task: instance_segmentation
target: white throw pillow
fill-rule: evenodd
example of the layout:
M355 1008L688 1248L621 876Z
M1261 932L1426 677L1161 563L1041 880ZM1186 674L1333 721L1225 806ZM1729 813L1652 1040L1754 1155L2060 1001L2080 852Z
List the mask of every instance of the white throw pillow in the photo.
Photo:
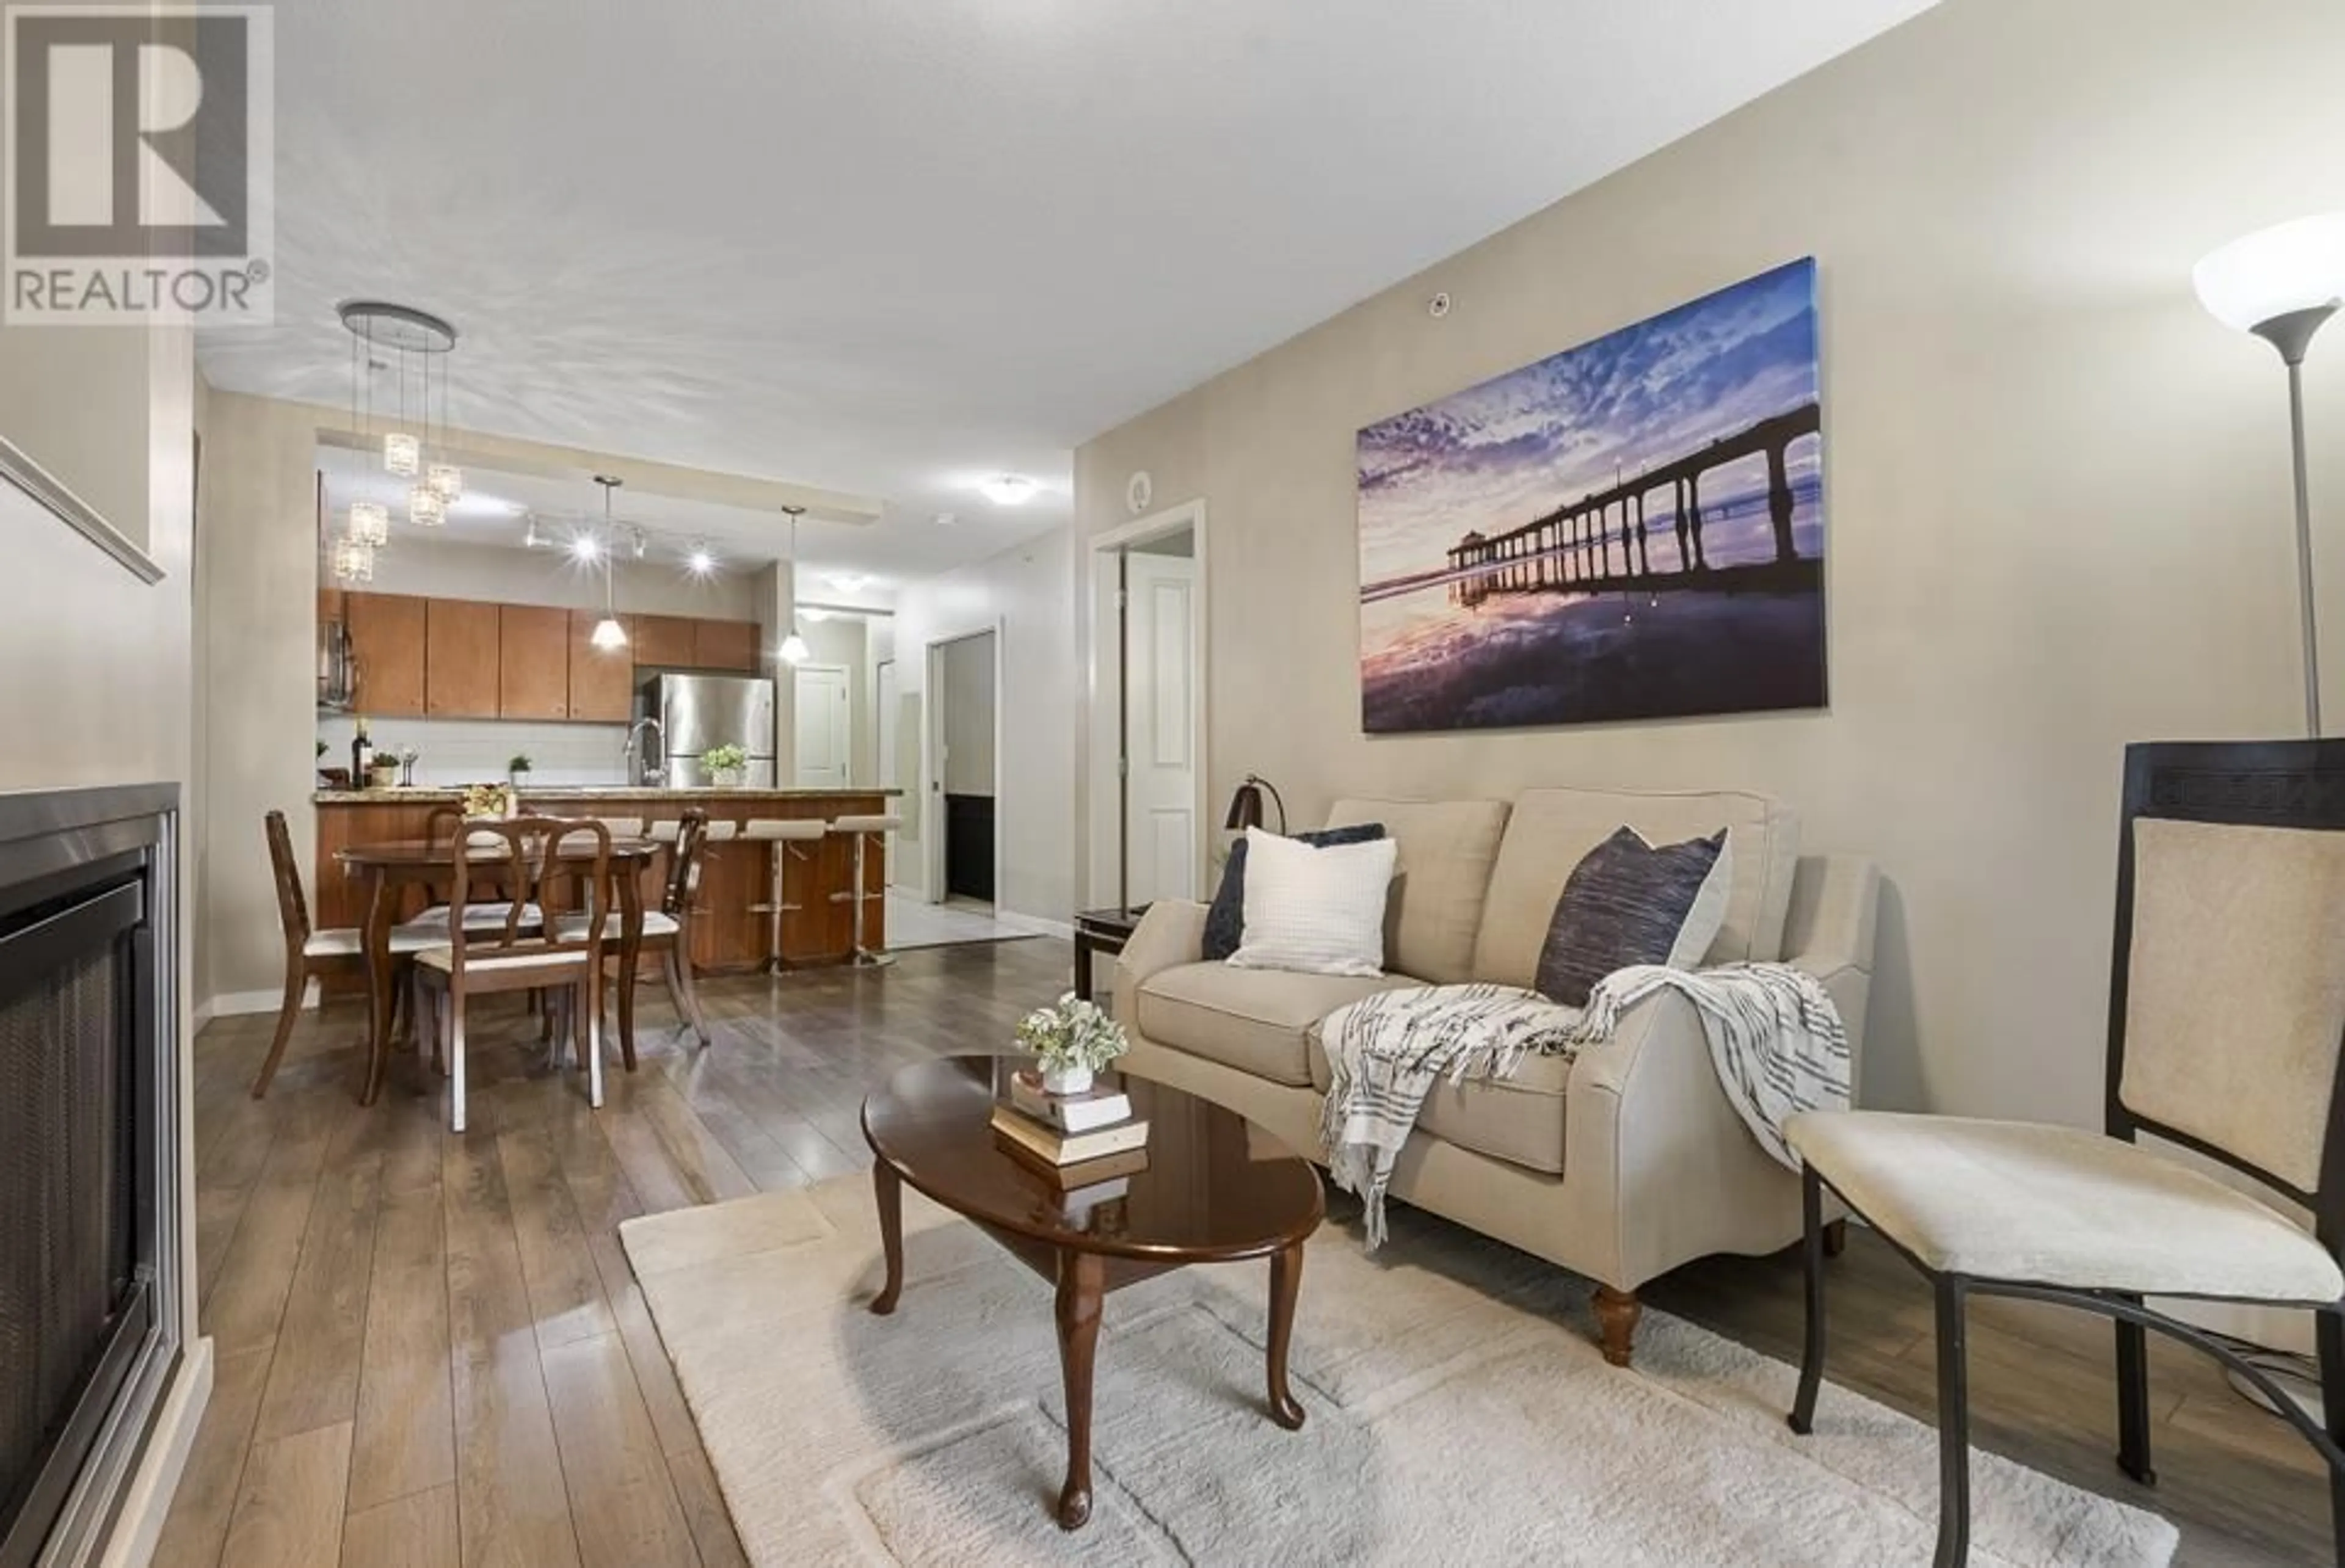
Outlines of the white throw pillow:
M1236 966L1370 977L1382 974L1386 901L1396 865L1397 842L1388 837L1357 844L1315 846L1251 827L1248 831L1242 942L1226 962Z
M1732 888L1732 856L1734 835L1731 827L1711 867L1687 914L1667 959L1668 967L1695 971L1704 966L1704 961L1724 922Z

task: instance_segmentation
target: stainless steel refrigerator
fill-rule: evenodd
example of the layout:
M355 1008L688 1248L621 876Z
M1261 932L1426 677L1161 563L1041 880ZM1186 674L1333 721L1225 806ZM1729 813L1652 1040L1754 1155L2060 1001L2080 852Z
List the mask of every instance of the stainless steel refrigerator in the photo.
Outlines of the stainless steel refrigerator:
M700 759L706 751L720 744L738 744L748 756L742 783L750 788L777 788L775 683L766 678L666 673L650 678L639 690L634 706L636 718L658 721L660 740L641 736L632 754L639 758L657 751L665 772L662 783L671 787L706 787L712 783ZM640 762L635 781L642 783Z

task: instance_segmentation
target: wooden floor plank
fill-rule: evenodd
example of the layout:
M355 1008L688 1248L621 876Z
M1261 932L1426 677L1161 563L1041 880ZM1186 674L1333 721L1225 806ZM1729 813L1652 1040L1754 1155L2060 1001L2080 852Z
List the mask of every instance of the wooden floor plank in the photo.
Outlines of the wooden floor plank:
M350 1506L358 1511L454 1481L455 1472L448 1312L448 1270L442 1197L437 1182L387 1195L379 1226L369 1297L353 1443Z
M467 1568L563 1568L579 1561L537 1348L531 1309L488 1106L482 1104L466 1136L447 1139L441 1187L446 1228L452 1398L462 1559Z
M350 1513L344 1526L341 1568L458 1568L462 1560L455 1486L447 1483Z
M379 1117L353 1117L345 1121L330 1147L302 1242L276 1344L269 1385L255 1431L256 1442L352 1419L356 1414L381 1191L385 1122Z
M241 1485L254 1421L266 1386L271 1352L262 1349L215 1360L211 1393L157 1546L150 1568L218 1568Z
M640 1396L625 1348L614 1333L557 1346L543 1352L546 1382L583 1559L589 1568L689 1568L699 1560L663 1452Z
M537 1336L542 1349L612 1333L616 1329L598 1274L584 1240L584 1229L552 1139L542 1120L505 1128L498 1138L498 1150Z
M260 1178L228 1249L212 1292L200 1308L201 1330L215 1338L215 1353L224 1357L274 1345L333 1133L347 1123L358 1108L347 1101L290 1096L285 1108L286 1120L272 1141Z
M342 1422L255 1444L249 1459L222 1559L231 1568L334 1568L339 1562L345 1513L346 1478L351 1430L349 1422Z
M667 1454L670 1473L704 1568L748 1568L748 1563L723 1499L715 1473L696 1440L690 1447Z

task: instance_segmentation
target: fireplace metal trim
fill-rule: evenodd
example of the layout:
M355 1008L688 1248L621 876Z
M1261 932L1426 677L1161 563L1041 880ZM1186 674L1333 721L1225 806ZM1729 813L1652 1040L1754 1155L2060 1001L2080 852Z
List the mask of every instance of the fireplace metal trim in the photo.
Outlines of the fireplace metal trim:
M15 890L53 883L63 888L78 870L142 849L149 854L148 939L152 944L154 1008L145 1049L156 1101L155 1186L156 1259L147 1294L153 1327L131 1359L85 1462L35 1560L44 1568L84 1568L102 1553L182 1361L188 1325L183 1319L183 1077L180 1049L179 890L179 787L174 783L0 794L0 885Z

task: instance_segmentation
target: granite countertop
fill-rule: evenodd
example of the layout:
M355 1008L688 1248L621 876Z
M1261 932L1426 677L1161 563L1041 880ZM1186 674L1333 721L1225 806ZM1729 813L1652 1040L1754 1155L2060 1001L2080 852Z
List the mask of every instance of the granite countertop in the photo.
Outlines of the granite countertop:
M551 800L643 801L813 799L901 795L904 792L895 787L840 788L672 788L657 786L566 786L524 787L519 792L524 802ZM462 787L416 786L401 788L354 790L319 789L312 792L313 804L462 804L466 793Z

